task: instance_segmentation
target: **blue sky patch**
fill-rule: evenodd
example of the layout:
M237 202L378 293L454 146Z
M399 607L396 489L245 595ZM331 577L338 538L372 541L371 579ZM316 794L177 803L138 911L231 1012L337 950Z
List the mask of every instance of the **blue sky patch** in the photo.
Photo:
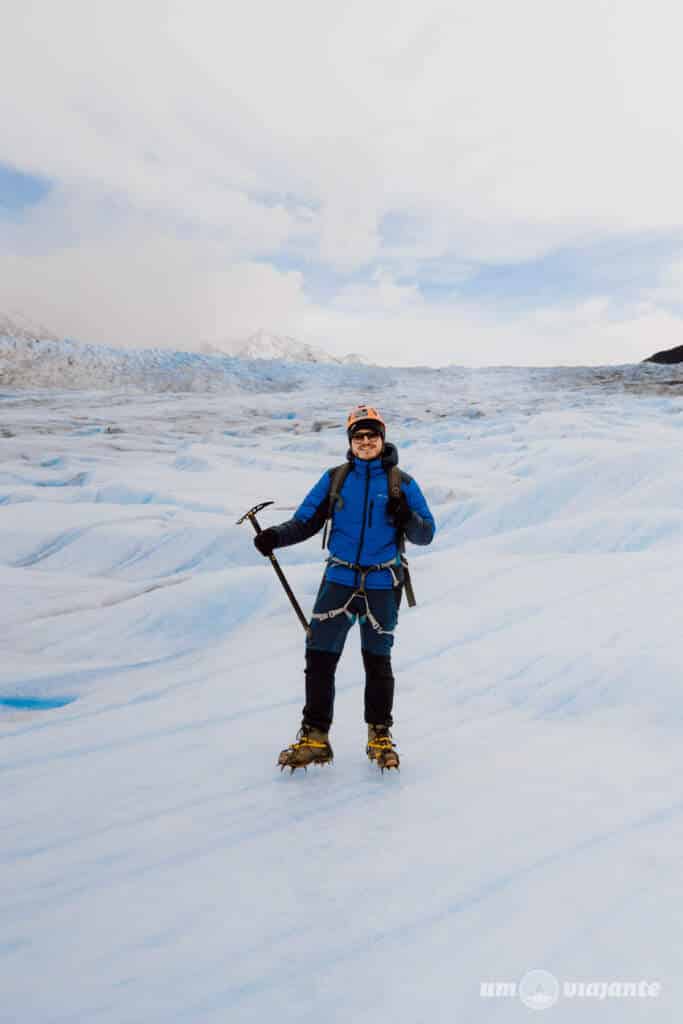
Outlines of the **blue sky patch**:
M683 257L683 234L679 232L652 232L611 237L577 246L556 249L536 259L517 263L466 263L457 252L442 253L439 257L420 261L413 276L402 273L392 266L392 253L388 240L406 239L413 229L413 219L392 215L384 224L385 253L380 252L376 261L345 274L316 259L313 248L293 245L262 255L259 261L285 272L297 270L302 274L305 292L312 301L325 305L333 301L342 289L350 285L373 285L380 267L392 272L397 285L417 287L425 300L433 305L468 304L500 313L517 314L540 308L585 302L595 298L606 298L618 306L627 306L658 286L668 267Z
M409 212L392 211L382 216L378 226L378 232L383 246L401 246L415 244L424 232L424 222L422 218Z
M319 212L321 208L320 201L308 198L289 192L268 191L264 190L256 191L247 191L247 196L252 201L268 208L282 207L292 214L298 214L302 211L313 213Z
M23 210L40 202L48 193L51 187L50 183L44 178L19 171L5 164L0 163L0 215L10 215L22 212Z
M512 264L480 264L471 266L459 281L455 271L453 280L449 282L443 272L443 264L448 262L448 257L422 264L418 271L417 282L423 295L430 301L452 301L469 302L512 311L572 302L579 302L602 296L618 301L629 302L659 283L662 274L683 252L683 235L668 233L615 237L578 247L558 249L536 260ZM454 271L458 260L453 260Z

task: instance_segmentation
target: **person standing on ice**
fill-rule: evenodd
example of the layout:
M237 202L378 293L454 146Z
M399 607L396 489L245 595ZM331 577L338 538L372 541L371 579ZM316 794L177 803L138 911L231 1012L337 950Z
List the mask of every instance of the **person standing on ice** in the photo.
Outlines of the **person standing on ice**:
M427 545L434 539L435 522L417 482L399 469L397 447L385 441L386 425L377 410L367 405L355 408L347 418L347 434L350 446L345 465L325 472L289 521L263 530L253 540L262 555L269 556L275 548L296 544L316 534L331 516L328 563L315 603L306 643L305 698L302 724L295 743L281 752L278 762L282 769L328 763L334 758L328 735L333 717L336 668L349 630L358 617L365 674L365 720L368 726L367 756L382 769L399 768L399 758L391 736L394 681L390 659L400 602L406 578L401 552L403 536L414 544Z

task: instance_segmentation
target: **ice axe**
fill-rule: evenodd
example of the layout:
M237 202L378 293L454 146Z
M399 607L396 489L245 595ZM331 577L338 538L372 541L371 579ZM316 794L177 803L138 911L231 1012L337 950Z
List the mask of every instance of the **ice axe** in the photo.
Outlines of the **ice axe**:
M310 629L309 625L298 602L287 581L275 555L271 552L268 557L305 631L308 635ZM273 501L267 501L256 505L249 510L241 517L237 520L237 525L242 524L246 518L250 520L256 534L262 533L262 529L256 518L256 514L268 506L274 503Z

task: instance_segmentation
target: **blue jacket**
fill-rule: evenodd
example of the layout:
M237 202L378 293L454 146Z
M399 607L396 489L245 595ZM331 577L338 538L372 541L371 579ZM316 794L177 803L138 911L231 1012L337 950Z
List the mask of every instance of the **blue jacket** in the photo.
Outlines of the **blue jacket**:
M346 456L352 465L341 490L342 503L333 514L329 543L330 554L363 567L399 559L397 531L386 511L388 497L387 470L398 463L398 451L392 443L386 443L382 457L369 461L355 459L350 453ZM327 517L332 470L327 470L305 498L291 520L276 527L277 537L276 547L288 546L307 539L321 529ZM417 482L402 471L401 485L412 514L405 528L405 537L415 544L428 545L434 537L435 522ZM358 586L360 574L344 567L332 565L326 571L326 579L349 586ZM367 589L390 589L393 585L393 577L387 569L369 573L366 583Z

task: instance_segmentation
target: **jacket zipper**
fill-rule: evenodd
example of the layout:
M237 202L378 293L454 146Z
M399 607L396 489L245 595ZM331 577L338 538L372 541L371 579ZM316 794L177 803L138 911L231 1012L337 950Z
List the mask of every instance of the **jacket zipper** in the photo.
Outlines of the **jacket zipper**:
M356 558L356 564L360 564L360 558L364 540L368 506L368 501L370 474L370 465L366 464L366 477L364 497L363 511L362 526L358 548Z

